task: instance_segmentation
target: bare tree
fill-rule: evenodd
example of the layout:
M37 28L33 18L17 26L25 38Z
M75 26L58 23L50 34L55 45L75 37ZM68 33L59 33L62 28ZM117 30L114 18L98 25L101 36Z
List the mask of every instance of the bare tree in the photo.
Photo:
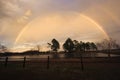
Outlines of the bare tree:
M108 39L104 39L102 42L98 43L97 44L98 47L102 49L100 50L104 50L108 52L108 57L111 57L111 53L110 55L112 49L118 49L119 47L119 45L115 42L117 41L111 38L110 37L108 41Z

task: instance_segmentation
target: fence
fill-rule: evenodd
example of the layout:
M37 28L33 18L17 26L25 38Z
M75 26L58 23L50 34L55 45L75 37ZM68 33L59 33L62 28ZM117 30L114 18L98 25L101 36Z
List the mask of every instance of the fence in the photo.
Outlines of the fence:
M67 64L71 64L70 66L72 66L72 64L75 64L77 65L80 64L80 68L82 72L83 71L85 70L85 64L94 63L120 63L120 58L118 57L117 59L116 57L112 58L98 58L100 57L96 58L85 58L81 57L76 59L77 58L70 58L56 59L50 58L49 56L45 59L31 60L28 59L30 58L24 57L21 59L21 63L19 64L23 65L20 67L27 68L28 65L26 64L29 62L33 63L38 62L38 64L43 63L45 64L44 68L49 69L52 67L50 66L56 64L60 63L58 64L64 64L62 65ZM8 66L9 64L8 63L13 61L9 61L9 57L6 57L4 61L1 62L4 62L4 66L5 68L10 66Z
M54 62L52 63L56 62L60 62L58 63L63 62L63 63L76 62L80 62L78 60L76 61L72 60L68 60L64 59L63 60L55 59L50 59L49 55L47 59L46 57L46 61L45 58L43 61L41 58L41 62L47 63L46 64L46 69L49 69L50 67L50 61L51 63ZM21 58L22 62L23 60L22 64L23 66L21 67L25 68L26 66L26 62L28 62L27 59L27 57ZM4 61L1 62L4 62L4 67L8 67L8 63L12 61L9 61L9 57L6 57ZM84 68L83 64L83 61L81 57L80 61L81 65L82 72ZM32 61L32 60L31 59L31 61Z

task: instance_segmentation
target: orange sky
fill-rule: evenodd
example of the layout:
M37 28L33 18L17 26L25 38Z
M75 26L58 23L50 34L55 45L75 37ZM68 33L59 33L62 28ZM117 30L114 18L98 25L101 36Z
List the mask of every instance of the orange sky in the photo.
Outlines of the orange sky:
M51 42L49 41L53 38L57 38L61 43L64 42L67 37L70 37L74 39L86 41L101 41L101 39L107 38L107 35L117 40L118 43L120 43L120 38L118 37L120 33L120 12L118 8L120 3L120 1L118 0L68 0L11 0L1 0L0 3L0 30L0 42L11 48L16 44L15 47L21 48L27 46L23 44L36 45L37 43L41 44L45 44L47 42Z

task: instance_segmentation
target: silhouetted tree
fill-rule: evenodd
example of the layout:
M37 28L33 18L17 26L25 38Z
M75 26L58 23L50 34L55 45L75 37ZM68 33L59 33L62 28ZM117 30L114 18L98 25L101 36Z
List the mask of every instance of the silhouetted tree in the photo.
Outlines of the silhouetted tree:
M74 51L80 51L80 43L76 40L73 41L74 47Z
M108 40L109 39L105 39L99 43L97 43L97 46L103 50L114 49L118 49L119 47L119 45L115 42L117 41L111 38Z
M51 49L54 51L59 51L57 50L61 47L60 46L59 42L55 39L54 40L53 38L52 43Z
M69 38L68 38L63 45L63 49L67 52L72 53L70 52L74 51L74 45L73 41Z
M92 43L91 41L90 46L92 50L97 50L97 47L95 43L93 41Z
M97 47L95 43L93 42L85 42L87 43L80 41L80 43L76 40L74 40L73 43L74 43L74 47L75 51L77 50L81 51L85 51L88 50L86 51L93 50L97 50Z
M110 57L111 56L110 51L111 53L111 49L118 49L119 45L115 42L117 41L111 38L110 37L108 41L108 39L104 39L102 42L98 43L97 44L98 47L102 48L102 50L108 51L108 57Z
M79 47L80 49L80 51L85 51L86 46L85 42L80 41Z
M80 58L81 63L81 67L82 71L84 70L83 57L83 53L80 51L85 51L85 45L81 40L80 43L76 40L73 41L74 45L74 48L75 52L79 53L79 55L78 55Z
M54 39L51 41L52 42L47 44L51 47L52 51L53 51L57 52L60 47L60 46L59 42L55 39ZM51 43L52 43L52 44L51 45Z
M86 42L85 45L85 49L89 51L90 49L90 42Z

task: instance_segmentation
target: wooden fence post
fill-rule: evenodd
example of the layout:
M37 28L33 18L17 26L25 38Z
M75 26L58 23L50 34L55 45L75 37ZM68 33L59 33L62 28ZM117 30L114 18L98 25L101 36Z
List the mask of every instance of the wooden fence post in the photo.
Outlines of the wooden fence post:
M48 55L47 64L47 69L49 69L50 65L49 57Z
M83 58L81 53L81 58L80 56L81 62L81 69L83 72L84 69Z
M24 69L26 65L26 57L24 57L23 66Z
M8 57L5 58L5 62L4 66L7 67L8 61Z

